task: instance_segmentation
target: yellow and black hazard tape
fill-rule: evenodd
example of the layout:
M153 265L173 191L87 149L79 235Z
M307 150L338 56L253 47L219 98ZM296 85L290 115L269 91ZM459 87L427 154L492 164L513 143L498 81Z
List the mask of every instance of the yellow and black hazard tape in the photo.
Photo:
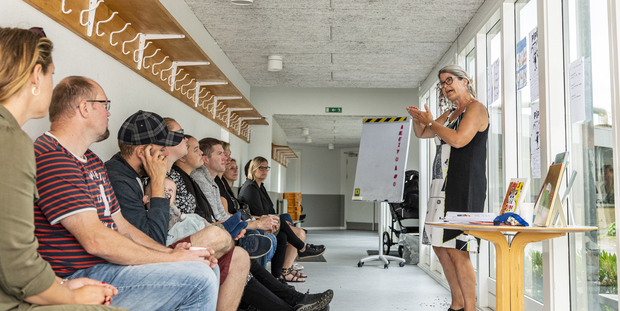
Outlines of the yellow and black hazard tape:
M365 119L364 118L363 123L369 123L388 122L395 122L406 121L408 117L395 117L391 118L379 118Z

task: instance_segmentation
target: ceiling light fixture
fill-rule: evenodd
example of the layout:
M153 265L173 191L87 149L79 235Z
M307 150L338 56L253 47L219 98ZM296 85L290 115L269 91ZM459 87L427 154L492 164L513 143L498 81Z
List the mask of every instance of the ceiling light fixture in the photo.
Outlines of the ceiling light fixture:
M301 131L301 135L304 136L308 136L309 134L309 128L302 128Z
M233 4L240 5L252 5L254 1L255 0L231 0Z
M282 56L276 55L270 55L268 58L268 71L281 71L282 69Z
M306 143L312 143L312 138L309 136L307 136L305 140Z
M334 148L334 144L332 143L328 143L328 148L329 150L333 150Z

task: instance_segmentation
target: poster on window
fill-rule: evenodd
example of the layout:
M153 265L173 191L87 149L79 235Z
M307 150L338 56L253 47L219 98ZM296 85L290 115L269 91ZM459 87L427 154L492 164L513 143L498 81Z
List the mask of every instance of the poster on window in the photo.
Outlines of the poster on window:
M491 65L487 67L487 107L493 103L493 65Z
M570 92L571 114L571 119L572 123L577 123L585 121L586 117L585 106L585 93L584 70L584 58L580 56L580 58L572 62L570 65L569 77L570 81Z
M527 84L527 37L525 37L516 45L516 70L517 90L523 89Z
M529 58L529 71L530 93L531 101L534 102L539 99L539 95L538 62L539 62L538 55L538 49L537 40L538 36L537 27L535 27L529 34L530 49Z
M498 58L497 60L493 62L493 97L492 102L494 102L499 99L500 87L500 62Z
M531 134L530 144L531 142L531 170L532 168L531 177L534 178L541 178L541 169L540 146L540 126L539 105L540 104L536 103L531 106L532 123Z

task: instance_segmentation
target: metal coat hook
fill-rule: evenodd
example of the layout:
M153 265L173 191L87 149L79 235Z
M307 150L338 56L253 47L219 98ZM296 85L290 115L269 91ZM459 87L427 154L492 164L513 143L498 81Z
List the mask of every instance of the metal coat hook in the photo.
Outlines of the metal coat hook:
M182 79L178 80L175 81L173 86L176 91L180 90L181 89L176 87L176 86L178 82L182 82L189 74L188 72Z
M150 65L148 66L146 66L145 62L147 58L151 58L155 56L161 49L157 48L159 49L156 49L155 53L153 53L153 54L149 56L145 56L143 59L143 66L145 69L150 67Z
M163 60L160 62L152 64L152 73L153 75L157 75L160 73L155 73L154 70L155 70L155 66L159 65L163 63L167 60L169 56L165 56Z
M126 43L132 42L138 39L138 38L141 34L142 33L138 33L135 37L134 39L127 41L125 41L124 40L122 48L123 46L122 53L126 55L130 53L130 51L125 51L125 47Z
M202 96L201 97L199 92L198 94L198 98L196 99L200 99L204 98L210 94L210 91L206 91L208 92L204 95ZM199 91L202 92L202 91L203 90ZM207 89L202 89L205 90Z
M183 89L183 87L188 86L195 81L195 78L192 78L189 83L185 84L183 84L180 88L181 94L184 95L188 95L186 94L190 91L188 89L184 94Z
M66 0L62 0L62 11L64 14L68 14L72 12L72 9L69 9L67 12L65 9L65 4Z
M96 10L99 5L105 1L103 0L90 0L89 3L89 9L80 11L80 24L83 26L88 26L87 33L88 37L92 36L92 33L95 16ZM83 21L83 17L85 12L89 13L87 22L85 24Z
M185 69L181 68L177 73L176 70L175 63L174 61L171 68L172 70L170 75L167 79L169 80L167 84L171 86L171 92L175 90L174 89L175 83L174 83L176 76L177 76Z
M118 42L114 43L113 42L113 35L125 31L128 26L132 24L130 23L126 23L124 27L121 30L112 32L110 34L110 45L114 46L118 45Z
M138 59L135 58L140 55L136 54L142 52L153 42L149 41L144 47L139 48L135 50L134 51L134 57L133 55L134 62L138 63L142 60L138 57Z
M173 69L174 65L173 63L169 68L161 70L160 73L160 79L163 81L168 80L168 78L163 78L163 72L168 71L172 69Z
M101 21L97 22L96 31L97 36L102 36L106 33L104 32L100 34L99 32L99 28L100 24L105 23L106 23L112 20L115 15L119 13L117 12L113 12L111 16L107 20L103 21Z

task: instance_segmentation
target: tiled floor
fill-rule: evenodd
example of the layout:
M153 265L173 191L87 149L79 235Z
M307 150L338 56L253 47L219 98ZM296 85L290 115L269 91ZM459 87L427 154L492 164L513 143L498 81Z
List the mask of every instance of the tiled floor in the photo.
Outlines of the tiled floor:
M358 260L366 256L366 250L378 248L378 234L360 231L323 231L315 230L309 232L307 236L307 242L315 244L324 244L327 249L324 256L328 262L302 262L305 268L303 272L309 276L305 283L289 283L296 286L297 291L304 292L309 289L313 293L322 291L328 288L334 289L334 298L331 304L331 310L335 311L350 310L415 310L423 311L448 310L450 298L449 292L415 265L407 265L401 268L395 262L387 269L383 269L383 264L378 261L368 262L361 268L357 267Z

